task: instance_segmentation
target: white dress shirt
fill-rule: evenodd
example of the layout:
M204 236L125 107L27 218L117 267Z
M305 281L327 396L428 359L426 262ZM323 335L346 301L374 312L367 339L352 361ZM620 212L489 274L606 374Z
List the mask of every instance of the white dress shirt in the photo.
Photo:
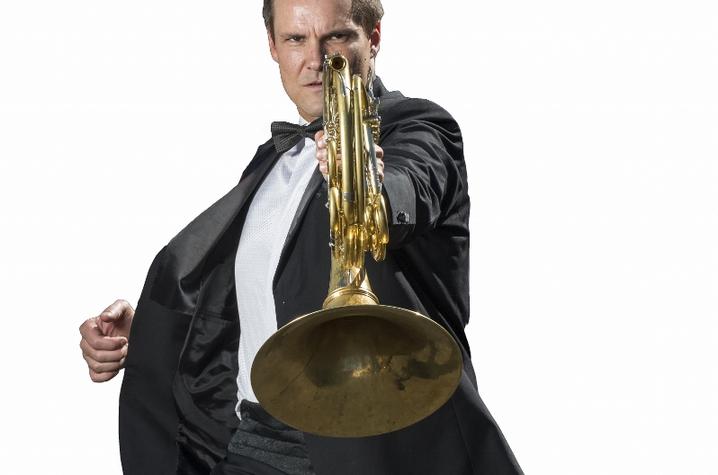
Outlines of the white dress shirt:
M252 363L260 347L277 330L276 315L272 285L276 269L290 226L309 181L317 166L315 141L306 138L281 156L257 191L251 202L242 230L235 261L235 277L240 325L240 335L238 355L239 368L237 380L238 388L238 401L245 399L258 402L249 381ZM235 411L240 418L238 403Z

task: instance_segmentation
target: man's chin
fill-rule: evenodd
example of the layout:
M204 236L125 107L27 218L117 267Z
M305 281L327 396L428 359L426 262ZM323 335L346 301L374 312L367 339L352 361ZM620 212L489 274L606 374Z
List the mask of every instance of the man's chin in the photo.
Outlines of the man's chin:
M301 105L297 105L297 108L301 116L306 120L310 122L316 119L321 117L323 113L323 102L317 106L317 104L305 105L304 107Z

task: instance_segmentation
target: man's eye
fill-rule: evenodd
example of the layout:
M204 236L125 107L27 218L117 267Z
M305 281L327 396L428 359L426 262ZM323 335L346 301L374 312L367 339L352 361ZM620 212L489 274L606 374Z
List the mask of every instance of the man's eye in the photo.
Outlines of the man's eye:
M342 33L339 33L331 35L330 39L335 40L342 40L346 38L346 34Z
M301 37L297 36L291 36L287 38L288 43L289 42L297 42L301 41Z

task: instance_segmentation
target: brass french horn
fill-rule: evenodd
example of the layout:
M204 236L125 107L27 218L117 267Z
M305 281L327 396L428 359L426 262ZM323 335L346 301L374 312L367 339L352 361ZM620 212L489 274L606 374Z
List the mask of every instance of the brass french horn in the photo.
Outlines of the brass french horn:
M275 418L304 432L333 437L354 437L378 435L406 427L430 415L447 401L456 389L461 375L462 357L456 342L443 327L420 313L397 307L380 305L371 288L364 264L364 254L369 251L378 262L384 258L389 238L385 205L378 177L374 144L379 138L378 105L369 88L365 88L359 74L351 77L346 58L340 55L325 57L323 73L324 126L328 155L328 202L330 218L331 269L329 291L322 309L296 318L273 334L260 349L254 360L251 372L252 387L259 402ZM341 157L341 166L337 167L337 157Z

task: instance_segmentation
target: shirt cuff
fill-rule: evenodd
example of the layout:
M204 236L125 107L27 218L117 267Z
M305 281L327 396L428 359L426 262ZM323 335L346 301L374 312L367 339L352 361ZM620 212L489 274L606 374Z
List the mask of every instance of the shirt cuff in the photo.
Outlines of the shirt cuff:
M396 170L385 169L382 193L385 197L389 231L389 242L388 247L393 248L401 245L410 235L415 228L416 220L416 197L413 185L409 176Z

